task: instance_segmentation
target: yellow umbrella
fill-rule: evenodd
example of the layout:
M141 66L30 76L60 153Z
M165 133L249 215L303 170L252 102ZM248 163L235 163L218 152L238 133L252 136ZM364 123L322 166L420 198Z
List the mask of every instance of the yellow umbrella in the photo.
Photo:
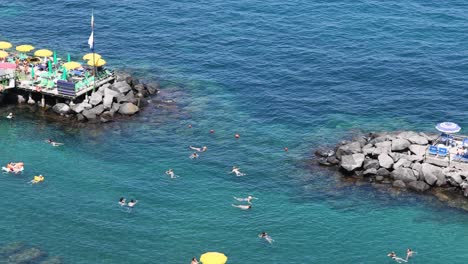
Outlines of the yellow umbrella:
M8 53L4 51L0 51L0 58L6 58L8 55Z
M49 57L53 55L53 52L49 50L45 49L41 49L36 51L35 51L34 55L40 57Z
M92 60L89 60L87 64L90 66L94 66L98 67L102 66L106 64L106 61L100 58L98 60L97 58L94 62L94 64Z
M93 60L93 53L89 53L83 56L83 60ZM94 53L94 60L97 60L101 58L101 55L97 54L99 53Z
M228 258L223 254L222 253L214 252L206 252L208 253L204 253L200 258L200 261L204 264L224 264L226 263Z
M81 64L77 62L71 61L70 62L64 63L62 66L66 68L68 70L75 69L81 67Z
M0 44L0 49L8 49L12 47L12 44L8 42L1 41Z
M35 48L31 45L19 45L21 46L16 46L16 50L20 52L28 52L34 49Z

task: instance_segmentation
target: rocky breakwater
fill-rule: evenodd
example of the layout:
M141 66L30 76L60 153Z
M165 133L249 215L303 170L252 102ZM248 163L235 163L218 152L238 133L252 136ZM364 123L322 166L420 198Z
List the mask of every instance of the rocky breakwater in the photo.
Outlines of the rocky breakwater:
M421 193L431 193L435 195L441 200L448 203L452 206L458 207L468 210L468 199L462 197L468 197L468 165L457 162L450 162L448 158L426 157L429 145L434 144L439 135L404 131L406 132L383 133L372 133L359 137L352 141L342 141L333 149L322 148L315 151L319 164L339 168L343 175L354 177L379 185L386 185L398 189L406 189Z
M137 79L125 74L118 74L114 83L107 83L99 87L88 97L76 102L70 101L57 103L51 107L53 112L62 116L73 118L82 122L98 122L105 123L113 120L119 116L127 116L136 114L143 107L148 104L146 98L157 93L159 89L159 83L142 83ZM32 104L36 103L30 97L28 103Z

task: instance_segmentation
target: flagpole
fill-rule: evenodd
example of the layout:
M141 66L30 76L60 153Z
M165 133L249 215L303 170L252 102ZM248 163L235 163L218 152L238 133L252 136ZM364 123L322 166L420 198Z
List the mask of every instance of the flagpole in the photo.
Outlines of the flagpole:
M94 31L94 9L92 9L92 28L93 40L92 44L93 60L93 82L93 92L95 92L96 84L96 65L95 56L95 52Z

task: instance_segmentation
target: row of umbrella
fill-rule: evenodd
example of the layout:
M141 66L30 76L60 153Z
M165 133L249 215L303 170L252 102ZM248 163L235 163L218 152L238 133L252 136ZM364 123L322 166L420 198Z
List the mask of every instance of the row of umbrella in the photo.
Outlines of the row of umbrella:
M89 66L93 66L100 67L106 64L106 61L102 57L102 56L96 53L89 53L83 56L83 60L86 60ZM54 56L54 63L57 63L56 54L52 51L45 49L41 49L36 51L35 51L34 55L40 57L49 57ZM9 55L4 49L9 49L13 46L10 42L0 41L0 58L5 58ZM35 47L31 45L20 45L16 46L16 50L20 52L26 53L31 51L35 49ZM81 67L81 63L75 62L71 63L70 56L68 54L68 63L69 63L66 67L70 69Z

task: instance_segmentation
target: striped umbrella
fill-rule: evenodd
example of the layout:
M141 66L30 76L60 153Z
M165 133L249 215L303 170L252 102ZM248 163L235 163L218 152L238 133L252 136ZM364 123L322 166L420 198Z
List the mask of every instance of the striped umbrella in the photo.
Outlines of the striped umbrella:
M444 133L450 134L459 132L461 129L461 128L458 124L451 122L443 122L438 124L437 123L436 128L437 130Z

